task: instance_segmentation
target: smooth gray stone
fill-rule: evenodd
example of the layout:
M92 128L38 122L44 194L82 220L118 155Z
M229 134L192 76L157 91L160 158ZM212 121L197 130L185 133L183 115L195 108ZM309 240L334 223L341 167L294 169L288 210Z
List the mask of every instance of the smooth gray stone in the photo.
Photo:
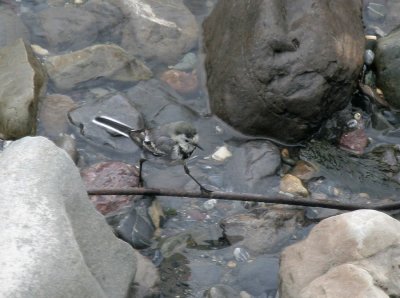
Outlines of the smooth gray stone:
M0 218L0 297L13 297L24 298L39 297L44 298L67 297L128 297L131 284L135 277L137 260L131 247L116 237L101 215L97 213L89 200L78 170L66 152L44 137L27 137L14 142L0 154Z

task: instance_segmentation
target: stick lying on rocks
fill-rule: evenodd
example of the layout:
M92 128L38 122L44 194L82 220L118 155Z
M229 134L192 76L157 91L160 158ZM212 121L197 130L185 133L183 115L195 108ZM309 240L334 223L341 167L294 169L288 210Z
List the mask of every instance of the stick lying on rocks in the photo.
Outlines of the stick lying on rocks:
M119 189L90 189L87 191L89 195L150 195L163 196L186 197L194 198L215 199L258 202L280 204L303 206L327 208L331 209L346 210L371 209L385 211L400 209L400 202L381 204L363 204L347 203L331 200L308 199L301 197L291 197L287 195L280 195L272 196L256 194L242 193L236 193L215 191L210 193L202 192L193 192L161 188L131 188Z

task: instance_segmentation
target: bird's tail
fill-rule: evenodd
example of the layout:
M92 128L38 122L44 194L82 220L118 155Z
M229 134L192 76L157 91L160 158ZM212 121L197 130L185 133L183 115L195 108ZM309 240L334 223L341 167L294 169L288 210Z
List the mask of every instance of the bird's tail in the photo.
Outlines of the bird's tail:
M97 116L91 121L94 123L107 129L112 131L129 138L130 134L133 130L131 127L113 118L106 116Z

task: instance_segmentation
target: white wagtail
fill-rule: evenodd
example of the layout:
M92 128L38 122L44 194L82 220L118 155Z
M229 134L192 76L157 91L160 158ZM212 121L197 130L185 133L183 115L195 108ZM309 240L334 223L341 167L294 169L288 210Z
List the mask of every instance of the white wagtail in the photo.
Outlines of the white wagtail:
M210 192L199 183L191 174L186 164L186 160L190 157L196 148L203 150L198 143L199 137L195 128L189 123L182 121L174 122L166 124L157 128L149 129L145 128L135 129L113 118L106 116L97 116L91 121L96 124L121 135L132 139L142 150L142 157L139 164L139 180L142 185L142 166L144 162L151 157L156 157L171 162L177 161L182 163L186 174L195 182L200 186L201 191Z

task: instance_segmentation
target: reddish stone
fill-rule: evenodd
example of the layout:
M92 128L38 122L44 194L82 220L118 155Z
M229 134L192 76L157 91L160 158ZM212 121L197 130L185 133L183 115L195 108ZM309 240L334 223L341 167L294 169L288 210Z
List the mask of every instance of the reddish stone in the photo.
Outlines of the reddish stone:
M122 188L138 187L138 172L135 166L121 162L113 161L111 162L100 162L82 170L81 175L85 184L88 189L105 188ZM98 211L104 215L120 211L123 208L132 206L135 196L133 195L93 195L89 197Z
M368 138L363 128L361 128L342 134L342 135L339 142L339 147L342 149L358 155L362 155L364 153L364 149L367 147L368 143Z
M182 71L173 69L165 72L161 75L161 80L165 82L175 90L182 94L190 94L195 92L198 88L198 82L197 75L195 71L189 73Z

